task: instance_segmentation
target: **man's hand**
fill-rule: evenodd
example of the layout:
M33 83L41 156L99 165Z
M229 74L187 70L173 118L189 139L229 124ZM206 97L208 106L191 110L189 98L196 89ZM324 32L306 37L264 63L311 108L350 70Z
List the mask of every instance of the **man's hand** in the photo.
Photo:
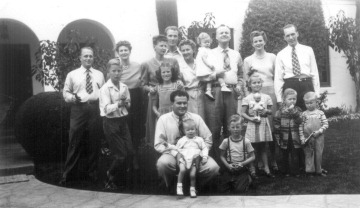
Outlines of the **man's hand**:
M177 79L176 86L178 90L180 90L184 88L184 85L182 81L178 80Z
M177 159L178 164L182 163L186 163L185 162L184 156L180 153L179 152L176 156L176 161Z
M264 116L268 114L269 114L269 110L265 108L261 109L263 110L259 110L260 114L260 115Z
M202 164L203 165L207 163L208 159L208 157L203 157L201 162Z
M154 94L156 93L156 88L151 86L149 88L149 93L153 95Z
M305 143L305 137L301 136L303 137L300 137L301 144L304 145Z
M227 70L222 69L217 71L216 72L216 76L219 77L223 77L226 71Z
M315 131L313 134L314 138L315 138L321 135L321 132L319 131Z

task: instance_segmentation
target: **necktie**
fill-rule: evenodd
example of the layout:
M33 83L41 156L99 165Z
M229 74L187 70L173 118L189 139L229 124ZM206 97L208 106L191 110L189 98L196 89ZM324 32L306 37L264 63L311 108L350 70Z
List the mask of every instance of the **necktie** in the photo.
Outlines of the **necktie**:
M90 75L90 71L88 68L86 76L86 90L88 94L91 94L93 91L91 79Z
M224 70L228 71L231 70L230 63L230 59L228 54L228 50L226 48L224 51L223 49L224 57Z
M179 128L180 137L183 137L185 135L183 127L183 116L179 116L178 128Z
M300 66L299 64L298 57L295 50L295 47L292 47L292 60L293 72L295 76L297 76L301 74Z

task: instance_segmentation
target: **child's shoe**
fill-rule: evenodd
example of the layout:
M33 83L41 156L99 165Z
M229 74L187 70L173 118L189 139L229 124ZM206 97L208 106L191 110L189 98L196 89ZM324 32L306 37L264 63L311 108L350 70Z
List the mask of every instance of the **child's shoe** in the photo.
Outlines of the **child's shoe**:
M251 173L250 175L253 180L258 180L259 179L257 175L255 174L257 173Z
M316 173L316 176L322 177L326 177L327 175L323 173Z
M222 85L224 86L221 86L221 91L224 92L231 92L231 91L226 85Z
M325 174L329 173L328 172L327 170L323 169L322 168L322 173Z
M192 198L196 198L197 197L196 192L196 191L195 187L190 187L190 197Z
M177 187L176 191L178 196L183 196L184 194L183 195L183 191L182 187L183 189L182 183L178 183L177 186Z
M205 94L210 100L214 101L215 99L212 94L211 91L212 90L207 90L205 93Z

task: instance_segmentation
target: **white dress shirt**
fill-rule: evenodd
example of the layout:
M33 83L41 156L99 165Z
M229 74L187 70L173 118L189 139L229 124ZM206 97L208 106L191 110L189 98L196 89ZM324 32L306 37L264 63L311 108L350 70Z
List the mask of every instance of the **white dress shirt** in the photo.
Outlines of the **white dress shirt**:
M127 86L119 81L119 89L115 86L111 80L112 79L109 79L100 90L100 105L99 103L100 110L100 114L101 116L105 116L108 118L117 118L122 117L128 115L128 112L125 106L120 107L119 109L118 104L120 101L122 96L125 95L126 99L125 98L125 103L129 103L127 104L130 105L130 94Z
M275 66L275 72L274 85L276 97L278 102L282 102L282 90L284 83L284 79L296 77L293 72L292 61L292 47L288 45L287 47L286 47L277 54ZM311 77L315 93L319 96L320 92L320 84L318 70L316 61L314 53L312 48L298 43L295 47L296 54L297 54L300 66L301 73L300 77Z
M224 73L224 80L226 84L237 84L239 79L238 80L238 76L239 74L238 69L242 69L242 59L239 52L236 51L229 48L227 48L228 52L227 52L229 56L231 69L228 71ZM208 57L209 62L213 64L215 68L216 71L223 70L224 64L224 52L223 54L224 49L223 49L219 46L216 48L212 49L210 53L208 55L209 59Z
M99 91L100 89L103 85L105 81L104 78L103 73L98 70L94 69L91 66L90 70L90 74L93 91L90 95L86 90L86 83L87 69L82 66L81 67L70 72L68 74L65 81L63 92L63 96L65 100L65 102L72 102L72 98L75 96L71 93L75 93L80 97L81 101L80 102L94 101L98 100L99 96Z

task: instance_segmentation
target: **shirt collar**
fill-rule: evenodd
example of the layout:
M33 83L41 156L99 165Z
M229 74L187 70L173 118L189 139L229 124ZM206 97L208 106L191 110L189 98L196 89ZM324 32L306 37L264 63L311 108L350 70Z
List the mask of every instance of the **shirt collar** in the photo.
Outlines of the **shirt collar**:
M85 74L87 71L87 69L81 65L81 67L80 67L83 71ZM89 69L91 73L93 72L93 68L91 66L90 69Z
M171 113L173 117L177 120L179 120L179 116L177 115L172 111ZM189 117L189 113L187 111L183 116L182 118L184 119Z
M182 55L178 47L177 47L175 51L170 51L168 48L165 54L171 54L176 55L177 54Z
M227 52L231 49L228 47L224 49L222 47L218 46L217 49L219 52L224 52L222 51L227 50Z
M116 90L120 90L116 87L118 86L115 86L113 82L112 82L110 78L107 82L109 88L114 88ZM119 86L121 89L122 84L123 83L119 82Z

